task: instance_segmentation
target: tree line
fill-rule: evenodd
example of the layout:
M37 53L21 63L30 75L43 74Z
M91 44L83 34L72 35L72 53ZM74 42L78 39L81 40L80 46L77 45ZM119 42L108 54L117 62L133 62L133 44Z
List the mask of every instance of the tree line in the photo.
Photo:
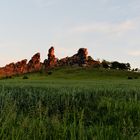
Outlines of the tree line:
M117 61L110 62L105 60L104 59L101 63L103 68L109 69L113 69L124 70L131 70L131 66L130 63L121 63Z

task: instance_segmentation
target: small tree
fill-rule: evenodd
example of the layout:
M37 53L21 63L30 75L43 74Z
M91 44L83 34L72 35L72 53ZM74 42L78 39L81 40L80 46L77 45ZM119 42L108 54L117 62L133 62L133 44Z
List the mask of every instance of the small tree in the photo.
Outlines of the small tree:
M93 61L93 58L90 56L88 56L88 61Z
M130 70L131 68L130 64L128 63L120 63L116 61L115 61L111 63L111 68L114 69L126 70Z
M110 62L109 62L105 60L103 60L101 64L102 64L102 67L107 69L110 68Z
M111 68L114 69L119 69L119 67L120 63L116 61L115 61L111 63Z
M126 63L126 66L127 70L131 70L131 66L130 63Z

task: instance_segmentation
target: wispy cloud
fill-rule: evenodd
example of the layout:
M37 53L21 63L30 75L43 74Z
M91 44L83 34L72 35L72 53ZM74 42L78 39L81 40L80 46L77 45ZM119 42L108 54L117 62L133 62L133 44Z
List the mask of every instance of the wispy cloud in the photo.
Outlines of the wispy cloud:
M132 51L128 52L128 55L133 56L140 56L140 50L136 51Z
M111 33L115 32L113 33L121 32L125 32L135 29L135 22L130 20L126 21L119 23L102 22L95 22L91 24L81 25L80 25L76 27L74 27L72 31L81 33L84 32L97 32L110 33L111 31Z

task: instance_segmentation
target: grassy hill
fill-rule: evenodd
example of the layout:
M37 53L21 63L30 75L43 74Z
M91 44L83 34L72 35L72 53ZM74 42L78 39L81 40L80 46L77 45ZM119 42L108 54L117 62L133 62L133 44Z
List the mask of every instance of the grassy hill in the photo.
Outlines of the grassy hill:
M94 84L97 85L101 85L105 86L107 84L113 84L113 85L117 84L121 85L128 84L132 85L137 86L140 84L140 73L138 73L127 71L115 70L99 68L100 69L95 68L91 68L73 67L60 67L62 68L57 68L50 70L47 72L42 71L40 72L30 73L22 75L17 76L13 76L12 78L5 79L5 78L0 80L0 84L13 84L41 86L45 86L49 85L56 86L56 85L63 86L65 85L70 86L77 86L75 85L81 86L79 85L89 86Z
M17 76L13 76L12 79L22 79L23 76L27 76L28 78L33 80L34 79L42 79L46 80L55 79L64 79L73 80L77 80L86 79L84 80L91 79L91 80L98 79L128 79L126 78L131 77L135 79L136 79L140 77L140 73L133 72L129 71L119 70L106 69L100 68L91 68L73 67L60 67L62 68L57 68L49 70L48 72L43 72L45 71L30 73L26 74Z

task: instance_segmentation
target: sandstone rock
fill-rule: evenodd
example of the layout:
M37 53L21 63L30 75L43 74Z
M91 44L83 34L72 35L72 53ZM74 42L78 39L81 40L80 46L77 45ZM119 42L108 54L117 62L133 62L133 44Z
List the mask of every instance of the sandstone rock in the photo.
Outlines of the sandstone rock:
M27 66L28 73L29 72L39 71L41 68L40 57L40 53L36 53L31 59L28 63Z
M48 52L48 60L45 61L44 64L45 62L45 67L48 68L54 67L57 63L57 59L55 57L54 51L54 47L51 47Z
M27 59L25 59L15 63L11 63L7 65L4 67L0 68L0 76L10 76L18 74L22 74L25 73L38 71L46 69L47 71L50 67L51 68L59 66L77 66L88 67L92 66L94 67L98 67L100 66L100 62L99 61L95 61L91 56L88 56L88 52L86 48L80 48L76 54L70 57L66 57L59 60L55 57L54 51L54 47L51 47L48 51L48 59L45 59L43 63L40 62L40 53L36 53L27 64Z
M5 75L4 68L2 66L0 69L0 77L3 77Z
M0 69L0 75L6 76L10 76L18 74L22 74L27 72L27 63L26 65L27 61L26 59L23 60L16 63L11 63Z
M76 54L71 57L67 57L60 60L59 60L58 64L61 66L66 65L71 65L69 66L76 65L78 64L80 66L85 66L86 65L88 60L88 55L87 57L88 53L88 52L86 48L80 48L77 53L78 54Z
M14 63L11 63L7 65L4 67L4 70L5 76L10 76L15 74L15 67Z
M27 59L25 59L20 61L16 63L15 64L15 72L16 74L20 74L27 73Z
M67 58L63 58L58 61L58 65L61 66L65 66L70 65L69 62L69 57L65 57Z
M88 52L86 48L80 48L78 51L78 52L77 56L79 60L78 61L79 65L87 64L88 56L87 57L88 53Z

